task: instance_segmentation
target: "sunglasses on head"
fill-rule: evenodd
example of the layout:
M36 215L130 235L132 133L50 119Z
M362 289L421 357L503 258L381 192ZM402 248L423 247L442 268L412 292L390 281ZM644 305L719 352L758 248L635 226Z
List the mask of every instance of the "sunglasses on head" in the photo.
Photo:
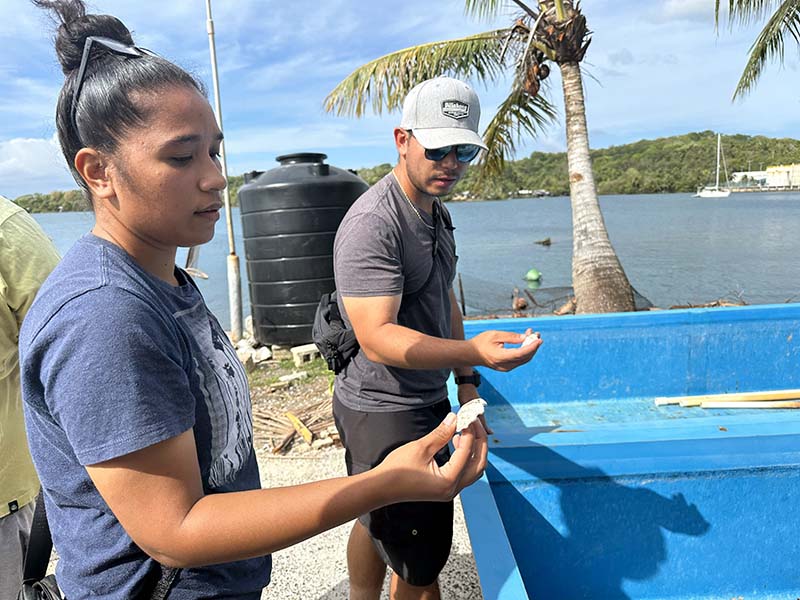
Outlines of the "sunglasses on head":
M461 163L468 163L475 159L482 147L474 144L458 144L456 145L451 145L430 149L426 148L424 154L426 159L437 162L443 160L455 149L457 161ZM413 136L413 131L408 132Z
M76 115L77 103L83 84L92 45L96 43L117 54L132 57L140 57L145 55L154 56L158 56L157 54L144 48L125 44L114 39L101 36L88 36L85 41L82 57L72 98L71 113L73 124L77 131Z

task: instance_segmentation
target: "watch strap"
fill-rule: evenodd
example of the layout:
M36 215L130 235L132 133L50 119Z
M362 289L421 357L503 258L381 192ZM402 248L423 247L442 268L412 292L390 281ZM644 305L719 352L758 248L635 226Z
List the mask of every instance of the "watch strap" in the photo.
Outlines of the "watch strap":
M476 371L472 375L462 376L455 376L455 382L457 385L468 384L472 384L477 387L479 386L481 381L480 376Z

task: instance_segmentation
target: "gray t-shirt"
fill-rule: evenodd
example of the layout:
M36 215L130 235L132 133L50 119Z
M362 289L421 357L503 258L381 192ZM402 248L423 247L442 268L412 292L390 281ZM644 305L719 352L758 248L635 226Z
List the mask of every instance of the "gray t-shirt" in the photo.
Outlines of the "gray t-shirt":
M391 296L413 293L422 288L431 272L434 246L434 217L420 210L418 215L403 193L394 175L390 173L366 192L354 203L339 226L334 245L334 270L341 314L346 322L351 325L340 297L360 297ZM431 405L447 397L446 386L449 369L422 370L397 368L373 362L360 351L336 378L336 397L348 408L369 412L392 412ZM398 324L438 338L451 338L451 308L449 295L456 269L455 241L448 213L436 219L437 263L432 280L415 301L402 303L398 317ZM439 202L438 210L444 214L448 210Z

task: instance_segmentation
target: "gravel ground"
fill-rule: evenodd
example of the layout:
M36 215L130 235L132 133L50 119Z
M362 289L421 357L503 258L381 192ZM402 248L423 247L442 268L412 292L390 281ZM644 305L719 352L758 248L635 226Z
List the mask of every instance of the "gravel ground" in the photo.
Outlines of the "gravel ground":
M352 526L351 522L274 554L272 582L264 591L261 599L278 600L346 600L348 596L346 557L347 540ZM328 448L304 454L277 456L267 451L259 451L258 456L263 487L278 487L345 475L344 452L342 448ZM454 600L474 600L483 598L459 499L455 503L454 538L450 558L440 577L443 598ZM388 574L381 599L388 599Z

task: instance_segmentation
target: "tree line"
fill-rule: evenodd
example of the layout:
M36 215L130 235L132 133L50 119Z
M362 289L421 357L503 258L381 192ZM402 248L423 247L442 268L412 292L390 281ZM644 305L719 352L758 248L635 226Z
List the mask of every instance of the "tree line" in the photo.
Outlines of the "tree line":
M81 191L76 189L67 191L56 191L44 194L38 193L23 195L16 198L14 202L31 213L62 212L78 212L91 210L90 204ZM231 197L231 201L234 206L239 205L237 196L238 190L244 183L244 175L237 175L228 177L228 187Z
M705 131L611 147L590 151L599 194L635 194L693 192L700 186L713 182L716 163L716 133ZM478 193L479 197L500 198L512 195L521 189L543 189L555 195L569 194L566 154L534 152L529 157L507 163L504 176L488 181L485 190L476 190L474 173L469 173L456 191ZM775 139L762 136L731 135L721 138L728 172L766 169L770 165L800 163L800 141L792 139Z
M632 194L693 192L701 185L713 182L716 159L716 134L710 130L610 147L591 151L599 194ZM554 195L567 195L569 191L566 153L552 153L534 152L528 157L506 163L503 175L479 182L476 170L470 170L454 190L455 194L469 194L478 198L494 199L512 196L522 189L534 190L543 189ZM800 140L760 136L731 135L721 138L729 175L734 171L761 170L771 165L800 163ZM31 212L81 211L90 209L81 192L74 190L20 196L14 201ZM371 186L391 170L392 165L385 163L374 167L359 169L358 174ZM244 176L228 177L232 205L238 205L237 192L244 182Z

